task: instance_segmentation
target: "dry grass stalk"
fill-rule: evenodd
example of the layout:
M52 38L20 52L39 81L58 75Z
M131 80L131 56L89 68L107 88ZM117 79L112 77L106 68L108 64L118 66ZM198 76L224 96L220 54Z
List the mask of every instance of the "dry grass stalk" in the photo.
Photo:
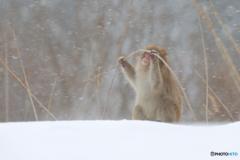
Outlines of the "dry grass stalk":
M100 76L98 76L97 81L97 87L96 91L97 99L97 106L100 110L101 105L100 104L99 94L100 82ZM98 75L100 73L101 69L101 67L98 67Z
M87 76L87 78L90 78L92 73L93 73L93 58L94 46L96 39L97 26L98 25L96 25L92 31L93 34L91 36L91 42L92 42L90 47L89 62ZM69 120L74 118L75 116L76 118L80 115L76 114L82 111L79 111L82 109L78 106L77 106L72 110L74 110L70 116L69 115ZM82 97L86 97L87 94L89 89L88 85L86 85L83 90ZM95 23L97 24L98 21L98 20L97 18ZM68 93L69 95L69 92Z
M88 77L87 75L88 79L92 73L93 68L92 70L93 64L93 55L94 47L94 43L96 40L96 31L97 27L95 27L93 31L92 38L91 37L92 41L89 57L89 62L88 73ZM85 97L85 93L86 94L88 89L86 85L83 92L83 97Z
M75 91L80 88L86 84L90 82L96 78L98 78L98 76L100 76L104 74L105 74L119 65L118 63L117 65L116 65L101 73L97 75L92 78L89 79L77 87L69 91L68 94L69 94Z
M46 107L44 107L40 101L33 95L29 89L30 88L26 88L28 87L17 77L15 73L13 73L13 71L5 64L1 58L0 59L1 62L7 70L18 80L21 84L29 93L38 103L43 109L49 113L53 119L57 120L53 114L49 111L48 111Z
M201 19L200 17L199 6L196 0L195 2L197 9L198 15L198 19L201 35L202 43L204 54L205 67L206 81L206 106L205 104L206 112L206 123L208 123L208 109L209 111L208 106L208 89L209 91L208 86L209 86L208 83L209 83L208 80L208 68L207 57L205 44L203 32Z
M210 29L210 30L212 33L218 48L220 52L222 57L226 64L229 69L231 77L232 78L236 88L237 88L239 93L240 93L240 77L237 70L232 61L231 57L230 57L226 48L222 41L216 32L215 28L214 27L208 14L207 9L208 8L204 7L204 15L201 13L203 16L206 23Z
M17 39L15 35L15 32L14 31L12 21L11 23L12 33L14 37L14 40L16 44L17 51L21 66L23 72L24 78L26 85L26 87L29 89L27 90L30 100L34 113L36 121L38 121L38 118L36 110L32 97L30 93L30 89L29 87L27 78L25 70L21 56L17 41Z
M170 71L174 77L178 84L183 94L187 104L191 113L193 117L194 121L197 121L196 117L193 110L187 95L183 88L183 87L179 80L173 71L167 63L157 54L154 55L157 56L165 65Z
M208 114L212 116L213 115L210 109L205 106L207 105L203 104L204 108L206 109Z
M214 98L214 97L209 94L210 95L208 95L212 103L213 109L215 112L219 113L219 109L218 108L217 103Z
M228 37L233 44L235 48L235 49L239 54L240 56L240 48L236 41L235 40L232 36L231 34L226 27L222 21L212 2L210 1L212 0L207 0L216 18L217 18L218 22L227 34Z
M6 68L4 72L5 78L5 121L8 122L9 120L9 73ZM5 29L5 22L4 24L2 18L1 20L3 33L4 43L4 60L7 65L8 63L8 40ZM1 3L1 13L3 16L1 17L4 17L3 4L2 0Z
M52 98L52 96L54 92L56 84L58 77L58 73L55 77L55 78L52 89L50 94L48 106L48 111L50 111L51 104ZM49 114L46 115L46 119L47 121L48 117Z
M111 83L110 88L109 88L107 97L104 108L102 114L101 119L104 119L104 115L106 110L108 101L112 87L114 80L115 79L118 68L118 66L115 71L114 76Z
M5 121L8 122L9 120L9 73L6 68L4 73L5 77L5 85L6 83L5 88ZM7 41L6 43L7 39L5 32L3 33L5 41L4 46L4 54L5 58L4 56L5 63L9 64L8 63L8 47L7 43L8 45Z
M181 54L181 55L187 62L199 77L205 84L205 85L207 84L205 80L204 79L194 67L192 64L186 57L183 53L174 47L170 44L166 42L164 42L177 52ZM233 116L229 110L221 100L212 88L208 85L208 87L210 90L212 92L219 102L227 112L232 120L235 121L234 117Z
M99 64L98 69L98 75L101 71L101 67L103 60L104 47L105 37L105 24L104 26L105 22L104 24L105 18L105 4L103 7L103 13L101 18L102 20L102 31L101 29L102 35L101 48L99 54L99 62L100 60ZM101 105L99 95L100 82L100 76L98 76L97 83L97 101L98 109L100 110Z

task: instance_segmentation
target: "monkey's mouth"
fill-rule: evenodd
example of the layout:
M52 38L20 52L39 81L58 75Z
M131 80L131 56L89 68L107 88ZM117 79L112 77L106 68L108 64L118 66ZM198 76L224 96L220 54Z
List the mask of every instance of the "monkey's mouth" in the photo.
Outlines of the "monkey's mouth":
M150 63L148 61L144 61L143 59L142 64L142 65L146 66Z
M145 65L149 65L150 61L150 57L147 52L146 54L145 52L144 58L142 60L142 65L147 66Z

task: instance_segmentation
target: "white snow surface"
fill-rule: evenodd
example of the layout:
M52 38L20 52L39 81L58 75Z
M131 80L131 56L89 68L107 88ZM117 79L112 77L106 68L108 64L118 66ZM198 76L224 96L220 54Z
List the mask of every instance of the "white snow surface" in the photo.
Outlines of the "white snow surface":
M209 160L220 159L229 160L240 159L240 155L237 156L210 156L210 151L219 152L237 152L240 154L240 122L231 123L222 125L214 125L208 126L187 124L173 124L145 121L132 121L128 120L116 121L103 121L98 120L94 121L72 121L44 122L28 122L6 123L0 123L0 160Z

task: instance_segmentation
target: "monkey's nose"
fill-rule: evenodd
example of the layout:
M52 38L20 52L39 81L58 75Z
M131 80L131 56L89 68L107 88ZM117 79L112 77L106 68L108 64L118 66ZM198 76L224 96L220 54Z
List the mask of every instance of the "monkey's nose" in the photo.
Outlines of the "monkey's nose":
M145 55L149 56L153 53L149 52L146 52L148 53Z
M148 54L144 59L144 61L149 61L150 60L150 56Z

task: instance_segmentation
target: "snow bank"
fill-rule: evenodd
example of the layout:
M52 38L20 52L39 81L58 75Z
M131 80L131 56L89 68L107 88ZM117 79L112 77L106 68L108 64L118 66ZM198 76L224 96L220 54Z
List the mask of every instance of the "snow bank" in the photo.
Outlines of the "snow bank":
M195 126L170 124L145 121L130 121L125 120L121 121L71 121L49 122L35 122L13 123L0 123L0 135L1 139L0 146L0 159L3 160L102 160L173 160L197 160L220 159L229 160L240 159L240 155L237 156L210 156L210 152L236 152L240 154L240 122L230 124L214 126Z

